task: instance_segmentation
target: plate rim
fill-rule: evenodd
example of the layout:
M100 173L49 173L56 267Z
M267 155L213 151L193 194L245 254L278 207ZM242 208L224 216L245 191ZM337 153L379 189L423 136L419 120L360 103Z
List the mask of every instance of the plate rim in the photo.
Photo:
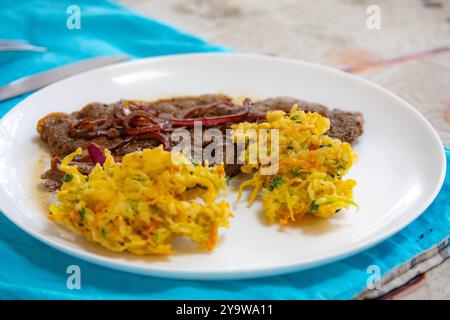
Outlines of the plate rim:
M0 120L0 125L17 111L17 106L24 104L35 95L49 90L65 81L87 76L91 73L102 72L135 65L171 60L204 57L248 58L282 62L314 68L345 78L349 78L362 83L392 98L399 104L410 111L421 121L432 136L439 147L440 176L433 190L419 208L405 219L388 230L383 232L347 249L342 249L319 259L315 258L298 263L287 262L274 266L266 267L262 269L253 267L236 270L220 271L193 271L165 270L161 268L151 269L135 265L131 262L118 261L110 257L106 257L79 249L67 247L41 234L14 218L8 211L12 211L4 199L0 196L0 211L19 228L45 244L60 251L88 262L121 271L125 271L142 275L176 279L205 280L246 279L278 275L308 269L343 259L361 252L375 246L384 240L394 235L417 219L431 204L437 196L443 185L446 173L446 160L444 146L436 130L422 114L410 104L390 91L371 81L354 74L350 74L335 68L301 60L247 53L210 52L203 53L177 54L136 59L102 67L83 72L56 82L31 94L10 109Z

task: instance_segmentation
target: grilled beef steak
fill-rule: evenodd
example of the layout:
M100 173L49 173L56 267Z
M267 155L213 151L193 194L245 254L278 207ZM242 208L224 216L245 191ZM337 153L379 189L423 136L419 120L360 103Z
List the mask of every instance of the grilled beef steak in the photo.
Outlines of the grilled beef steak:
M89 104L79 111L70 114L54 113L48 115L39 121L37 129L41 137L48 145L53 157L51 169L43 174L42 178L48 180L43 184L52 192L60 187L63 175L59 168L60 159L74 151L79 147L86 148L89 144L94 143L101 147L109 149L116 160L120 161L121 157L128 153L158 146L163 142L163 135L152 132L141 132L141 126L140 121L146 117L150 117L153 122L163 127L158 121L167 121L174 118L184 118L187 114L190 119L232 116L238 114L243 107L233 103L232 99L224 95L202 95L198 96L158 100L153 102L133 101L121 101L111 104L93 103ZM330 119L331 127L328 135L350 143L363 133L363 115L358 112L348 112L335 109L331 110L322 105L303 101L288 97L280 97L258 101L253 104L248 114L241 120L250 122L263 121L268 110L282 110L288 113L294 104L298 104L298 108L305 111L317 112ZM86 153L73 160L84 173L89 173L94 166ZM225 164L226 175L233 176L240 172L240 164ZM212 125L224 132L232 123ZM129 112L131 107L133 111L138 111L136 118L122 113L123 109ZM147 110L143 116L139 116L139 110ZM151 112L150 116L147 111Z

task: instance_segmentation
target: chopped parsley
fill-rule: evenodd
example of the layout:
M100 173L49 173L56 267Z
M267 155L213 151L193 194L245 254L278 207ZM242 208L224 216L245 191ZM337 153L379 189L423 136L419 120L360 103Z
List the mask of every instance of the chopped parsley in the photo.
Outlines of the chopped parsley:
M293 115L295 116L291 116L291 120L296 122L300 122L300 117L297 115Z
M320 145L320 148L331 147L332 147L332 144L324 144Z
M226 182L228 186L230 183L230 181L231 177L227 175L226 177L225 175Z
M130 201L132 202L129 202L129 206L130 208L134 215L135 214L139 214L138 205L138 203L134 201Z
M342 165L338 165L334 173L336 174L334 175L340 177L342 174L341 175L342 171L346 168Z
M155 213L159 212L160 209L156 206L153 206L151 209L152 212Z
M80 220L81 221L85 220L84 219L85 213L85 208L83 207L79 210Z
M279 176L275 176L275 178L274 176L270 182L269 189L271 191L272 191L279 186L284 183L283 179Z
M311 203L309 211L312 212L314 212L318 210L319 209L319 205L315 200Z
M203 190L208 190L208 187L197 183L198 184L193 185L195 186L188 187L187 186L186 191L188 191L192 190L196 188L199 188Z
M63 177L63 182L69 182L73 179L73 175L69 173L66 173Z
M101 231L101 235L104 237L105 237L107 233L105 229L104 228L100 228L102 229L99 231Z
M295 177L299 176L301 172L302 171L298 168L292 168L290 171L291 175Z

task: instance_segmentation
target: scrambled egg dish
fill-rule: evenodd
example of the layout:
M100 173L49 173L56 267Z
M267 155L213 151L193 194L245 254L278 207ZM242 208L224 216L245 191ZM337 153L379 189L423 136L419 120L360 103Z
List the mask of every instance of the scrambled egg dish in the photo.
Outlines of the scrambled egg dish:
M239 189L239 200L242 195L242 189L249 186L254 188L249 198L249 203L253 202L261 191L265 214L271 223L278 221L281 225L301 219L305 214L311 214L324 218L329 218L339 210L356 204L353 200L352 188L357 184L353 179L346 180L342 178L357 160L357 154L352 150L350 145L325 135L330 127L330 121L319 114L299 111L295 105L288 116L284 111L268 112L266 116L267 122L259 123L242 123L233 125L235 141L246 141L245 149L240 156L245 163L240 170L246 173L254 172L252 178L242 183ZM258 132L265 130L278 129L279 168L277 174L267 175L261 174L265 166L259 158L259 152L256 163L249 164L250 150L255 150L265 141L258 141L262 135L256 134L252 140L246 132ZM265 147L270 150L273 138L270 134Z
M64 182L57 196L58 204L51 204L49 218L65 226L88 239L116 252L127 251L138 255L151 254L170 254L174 252L171 244L174 239L181 237L189 238L201 248L212 250L216 244L219 227L228 227L228 218L232 216L228 202L215 202L220 190L225 189L226 185L225 173L222 165L211 167L196 165L185 158L181 153L175 155L179 161L172 161L172 154L159 147L125 155L120 163L116 163L110 153L105 149L106 159L102 167L99 163L88 176L83 175L70 163L74 157L82 152L80 149L64 158L61 164L61 170L65 172Z

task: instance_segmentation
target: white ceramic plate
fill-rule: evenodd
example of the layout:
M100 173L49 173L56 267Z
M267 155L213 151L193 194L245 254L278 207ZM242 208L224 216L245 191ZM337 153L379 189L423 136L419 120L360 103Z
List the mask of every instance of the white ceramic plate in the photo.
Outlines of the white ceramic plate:
M444 178L445 160L442 143L431 126L413 107L387 91L369 82L339 71L304 62L254 55L228 54L201 54L145 59L106 67L81 74L57 83L37 92L20 103L0 120L0 207L4 214L23 230L49 245L67 253L100 265L143 274L177 278L214 279L256 277L283 273L311 267L348 256L371 246L400 230L420 215L437 195ZM222 230L216 249L211 253L199 252L182 240L175 245L179 253L169 257L139 257L128 254L112 253L69 232L46 218L48 197L37 191L38 175L49 165L45 158L46 152L36 133L36 122L46 114L57 111L71 112L92 101L112 102L122 98L133 99L152 99L176 95L191 95L222 92L236 97L251 96L261 98L287 95L363 113L366 120L365 133L353 146L361 158L348 175L360 182L355 190L355 197L360 206L360 211L344 210L328 221L309 218L296 225L281 230L277 225L269 226L261 212L261 205L257 203L248 209L245 202L234 204L236 197L232 192L228 197L235 213L229 229Z

